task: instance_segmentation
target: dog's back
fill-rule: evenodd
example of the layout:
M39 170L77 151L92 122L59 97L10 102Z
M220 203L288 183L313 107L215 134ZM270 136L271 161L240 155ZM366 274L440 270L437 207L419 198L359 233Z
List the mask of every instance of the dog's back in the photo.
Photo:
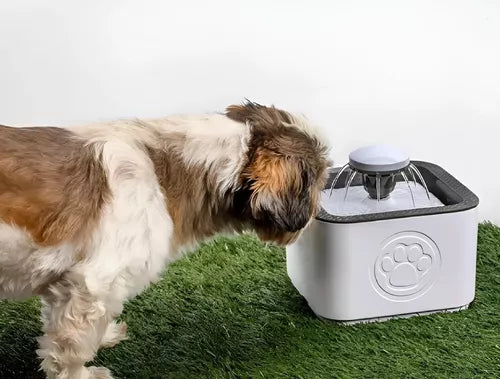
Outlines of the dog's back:
M0 125L0 221L26 230L38 245L51 245L74 238L85 224L93 221L102 204L106 191L106 179L99 162L95 159L92 149L85 146L83 141L66 129L49 127L14 128Z

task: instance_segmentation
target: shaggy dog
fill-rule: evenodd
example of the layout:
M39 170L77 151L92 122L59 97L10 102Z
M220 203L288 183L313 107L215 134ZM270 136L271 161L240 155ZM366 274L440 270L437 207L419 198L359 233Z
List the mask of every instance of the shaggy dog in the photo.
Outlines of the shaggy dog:
M229 106L224 114L170 117L143 121L123 121L72 128L15 128L0 126L0 298L20 298L39 294L42 299L43 336L39 339L41 366L49 378L112 378L108 369L99 367L85 367L100 347L110 347L125 338L126 325L115 321L122 311L124 303L159 278L165 267L204 240L220 233L236 233L251 229L263 240L285 245L293 242L317 211L319 194L325 183L327 172L327 150L305 119L275 108L248 102L242 105Z

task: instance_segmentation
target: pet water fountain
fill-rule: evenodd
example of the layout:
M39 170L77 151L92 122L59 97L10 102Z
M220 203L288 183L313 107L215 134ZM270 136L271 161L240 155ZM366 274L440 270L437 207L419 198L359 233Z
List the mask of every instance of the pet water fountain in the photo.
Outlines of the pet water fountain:
M352 152L347 165L333 170L321 197L321 210L314 221L304 232L299 240L287 248L287 270L292 282L316 314L322 318L349 323L384 320L389 318L465 309L474 300L476 263L478 198L455 178L439 166L428 162L412 161L401 151L391 146L375 145L365 147Z

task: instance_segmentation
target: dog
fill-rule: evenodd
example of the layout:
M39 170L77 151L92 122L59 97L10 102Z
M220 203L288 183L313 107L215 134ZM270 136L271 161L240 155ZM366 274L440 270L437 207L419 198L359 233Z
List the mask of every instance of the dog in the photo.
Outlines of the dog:
M320 193L325 185L329 163L327 147L319 135L306 119L276 108L247 101L240 105L230 105L224 112L197 116L176 116L147 120L126 120L68 128L48 127L0 127L0 298L22 298L41 295L43 330L37 353L41 360L41 368L48 378L112 378L111 372L105 367L86 367L100 347L111 347L126 338L126 323L116 321L126 302L159 278L169 263L192 251L198 243L222 233L254 232L261 240L286 245L295 241L317 212Z

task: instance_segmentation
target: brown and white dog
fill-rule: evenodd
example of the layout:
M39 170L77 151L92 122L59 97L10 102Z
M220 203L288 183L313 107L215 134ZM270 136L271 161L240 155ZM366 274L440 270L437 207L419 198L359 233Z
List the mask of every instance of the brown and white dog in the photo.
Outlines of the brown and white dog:
M252 230L263 240L283 245L294 241L316 212L320 192L325 183L327 168L326 148L305 119L277 109L248 102L242 105L229 106L224 114L170 117L143 121L123 121L72 128L12 128L0 125L0 298L18 298L41 294L44 335L40 339L41 366L49 378L112 378L107 368L85 367L100 347L113 346L125 337L126 324L115 322L125 302L159 278L166 266L201 241L220 233L230 233Z

